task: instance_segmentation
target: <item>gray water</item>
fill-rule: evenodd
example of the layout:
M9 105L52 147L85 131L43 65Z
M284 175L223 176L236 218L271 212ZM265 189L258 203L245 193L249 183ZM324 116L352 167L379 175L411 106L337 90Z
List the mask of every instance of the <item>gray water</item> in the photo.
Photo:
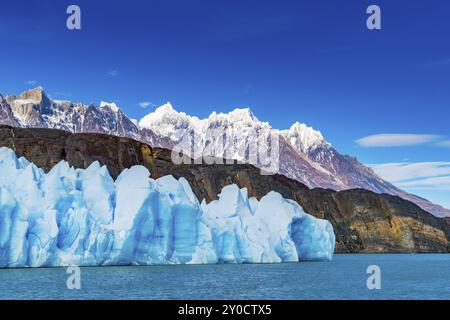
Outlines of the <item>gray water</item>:
M81 268L81 290L69 290L66 283L68 276L65 268L45 269L8 269L0 270L0 299L194 299L360 299L450 299L450 254L412 255L336 255L333 262L307 262L266 265L214 265L192 266L181 265L171 266ZM381 290L368 290L366 283L368 276L365 271L369 265L378 265L381 269Z

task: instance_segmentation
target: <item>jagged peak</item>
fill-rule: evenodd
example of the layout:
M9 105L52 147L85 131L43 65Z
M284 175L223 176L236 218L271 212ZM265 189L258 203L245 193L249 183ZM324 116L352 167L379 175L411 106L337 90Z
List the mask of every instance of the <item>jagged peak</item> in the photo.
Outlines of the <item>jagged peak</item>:
M227 114L230 116L239 117L243 117L252 119L256 119L255 115L253 113L250 108L246 107L248 108L237 108Z
M21 93L20 95L33 94L45 94L45 90L44 87L40 86L37 86L37 87L30 89L27 90Z
M312 135L315 136L319 139L324 140L322 133L318 130L316 130L313 128L303 123L301 123L297 121L297 122L294 123L289 130L289 131Z
M170 102L166 102L166 103L162 105L155 109L154 113L162 114L173 113L178 113L173 107L171 103Z
M202 132L207 129L209 125L216 122L225 123L232 125L252 127L255 126L264 126L271 130L269 123L258 120L250 108L237 108L227 113L218 113L214 111L206 118L201 119L195 116L190 116L183 112L179 112L175 110L170 102L169 102L156 109L151 113L142 118L138 125L142 128L155 129L164 133L167 132L171 132L171 128L165 128L161 127L170 123L174 127L185 129L189 128L193 129L197 132Z
M289 140L291 144L305 151L314 146L325 144L330 145L324 138L321 132L303 123L297 121L287 130L279 131L281 135L282 135Z
M204 121L194 116L187 115L186 113L176 111L170 102L167 102L154 110L154 111L143 117L139 122L139 126L142 128L152 129L155 126L159 125L163 122L168 120L173 123L183 124L187 127L190 126L194 126L197 130L202 126Z
M100 106L100 108L104 108L107 107L111 109L112 111L117 112L120 110L116 103L112 102L110 103L103 101L101 101Z
M253 113L250 108L237 108L228 113L218 113L214 112L209 116L208 120L213 121L224 120L228 120L232 122L237 122L254 123L259 122L259 121Z
M38 86L38 87L24 91L20 95L15 98L18 100L27 100L39 102L43 101L45 99L49 100L48 99L42 86Z

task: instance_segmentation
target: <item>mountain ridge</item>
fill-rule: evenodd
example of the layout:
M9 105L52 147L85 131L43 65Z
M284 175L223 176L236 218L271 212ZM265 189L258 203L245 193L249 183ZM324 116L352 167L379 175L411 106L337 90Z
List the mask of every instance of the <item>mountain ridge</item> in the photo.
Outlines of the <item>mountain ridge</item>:
M321 132L297 121L288 130L279 130L272 128L268 122L260 121L249 108L243 109L235 109L228 113L212 113L208 118L200 119L175 110L171 104L167 103L145 116L138 122L127 117L115 103L102 102L99 106L53 100L47 97L42 86L25 92L17 96L0 96L0 124L26 128L48 128L59 129L74 133L102 133L135 139L149 145L173 150L187 135L200 137L199 141L191 141L194 152L190 156L194 158L201 156L206 152L212 152L208 156L223 158L230 154L233 159L257 165L245 158L245 153L252 144L256 143L252 133L256 131L265 137L274 134L279 137L279 173L302 183L311 188L319 187L332 189L338 191L357 188L399 196L415 203L425 210L439 217L450 216L450 211L425 199L408 193L383 180L371 169L358 162L356 158L341 154L328 142L324 138ZM234 144L222 149L221 141L211 139L205 132L216 129L226 130Z

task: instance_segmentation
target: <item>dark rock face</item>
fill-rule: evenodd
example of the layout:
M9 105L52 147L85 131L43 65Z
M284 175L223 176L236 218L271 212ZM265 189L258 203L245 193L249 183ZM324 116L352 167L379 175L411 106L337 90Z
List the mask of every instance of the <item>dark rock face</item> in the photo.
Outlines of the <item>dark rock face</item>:
M114 110L108 106L104 106L99 108L94 105L90 105L86 110L84 116L84 121L82 121L82 129L78 132L114 134L121 137L126 137L135 138L139 137L139 129L125 116L121 110Z
M51 103L49 99L45 94L42 87L40 87L30 90L24 92L18 96L7 96L7 103L6 107L8 107L12 110L15 115L21 119L22 123L29 127L38 128L47 128L48 124L42 116L44 114L50 110Z
M327 219L333 224L337 238L336 252L449 252L450 220L437 218L424 211L414 204L398 197L385 194L381 195L366 190L356 189L337 192L332 190L320 189L310 189L299 182L281 175L265 176L260 174L260 170L253 166L245 164L221 165L194 164L176 165L171 162L171 151L152 147L134 140L101 134L71 134L63 131L46 129L19 129L0 125L0 147L8 147L15 150L19 156L24 156L37 165L48 171L61 160L66 160L74 167L85 168L95 161L107 166L112 176L117 177L123 169L139 164L149 168L153 179L170 174L176 177L185 177L190 183L197 197L209 201L216 199L222 187L232 183L248 189L249 196L260 198L272 190L281 193L284 197L294 199L309 213L317 217Z
M3 100L0 104L0 123L3 124L15 127L19 127L19 124L15 118L12 111L10 106ZM0 101L2 100L1 98Z

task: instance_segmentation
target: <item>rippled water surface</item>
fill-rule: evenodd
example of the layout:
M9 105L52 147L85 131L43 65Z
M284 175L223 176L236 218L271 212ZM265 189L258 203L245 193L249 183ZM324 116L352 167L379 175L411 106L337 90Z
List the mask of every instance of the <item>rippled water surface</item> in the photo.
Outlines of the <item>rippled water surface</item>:
M336 255L333 262L305 262L286 264L262 265L221 265L185 266L113 267L81 268L81 290L68 290L66 283L68 276L65 268L45 269L19 269L0 270L0 299L450 299L450 254L434 255ZM366 285L367 275L366 270L369 265L378 265L381 269L381 290L368 290Z

